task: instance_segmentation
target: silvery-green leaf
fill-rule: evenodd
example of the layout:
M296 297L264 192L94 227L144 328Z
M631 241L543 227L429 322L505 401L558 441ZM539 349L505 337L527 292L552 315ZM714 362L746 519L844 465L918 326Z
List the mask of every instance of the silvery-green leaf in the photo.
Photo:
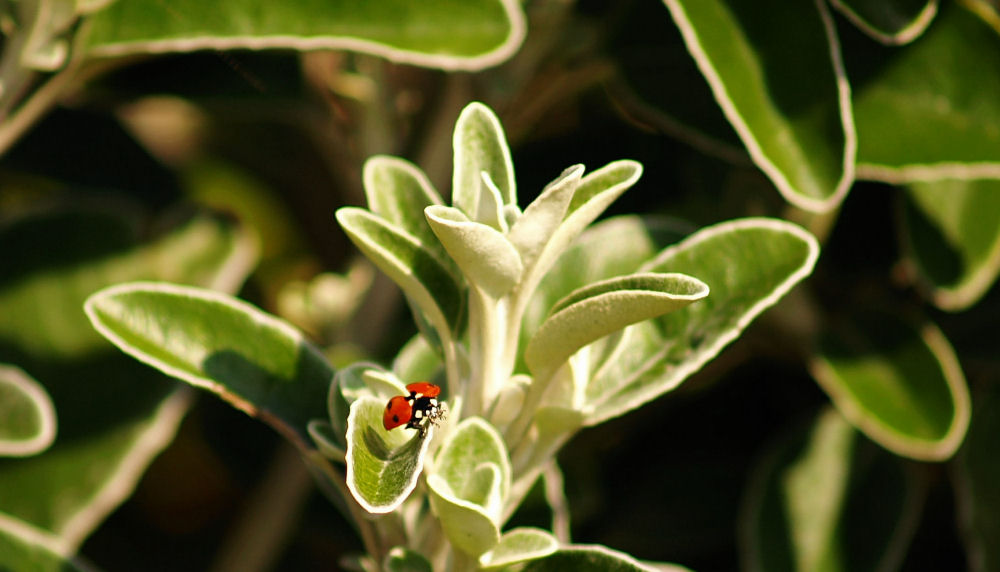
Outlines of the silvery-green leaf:
M0 456L29 456L42 452L52 444L56 437L57 421L55 409L45 388L19 368L0 363Z
M523 269L519 254L504 234L487 225L469 220L460 210L451 207L434 206L426 208L426 215L432 229L452 258L456 262L469 283L473 284L492 297L499 298L506 294L520 279Z
M373 513L387 513L396 509L414 489L423 466L424 457L432 435L422 438L414 431L400 428L388 432L382 426L382 416L385 406L383 401L373 397L364 397L351 404L347 434L347 486L357 502L367 511Z
M541 529L529 527L519 527L508 531L502 535L497 546L479 558L480 567L485 570L493 570L514 564L540 558L553 553L558 549L559 543L551 533Z
M705 228L662 252L642 267L644 272L678 272L697 277L711 288L711 295L697 303L649 322L639 323L627 329L617 348L610 348L601 354L615 357L601 364L586 387L587 426L622 414L676 387L715 356L732 341L761 313L779 300L796 284L811 273L820 251L814 237L796 225L775 219L751 218L726 222Z
M433 254L444 265L450 260L437 238L431 230L424 215L424 210L427 206L444 204L442 199L422 170L408 161L390 156L376 156L367 160L363 169L363 181L368 209L416 239L421 246Z
M830 396L836 406L847 419L872 439L895 453L916 459L939 461L951 457L961 444L969 425L971 401L963 373L952 348L940 330L930 323L918 325L895 315L879 311L857 313L848 317L849 322L841 328L831 328L823 332L820 347L812 366L813 375Z
M461 286L448 270L413 237L401 229L362 209L351 207L338 209L336 214L337 220L355 245L381 270L397 283L404 292L443 336L458 327L462 301Z
M454 428L437 454L435 459L437 474L455 491L461 491L472 474L478 467L485 463L497 465L500 472L500 490L502 497L506 497L510 484L511 474L510 463L503 439L491 424L479 417L470 417L465 419Z
M536 379L546 379L570 356L584 346L629 325L679 309L708 295L708 287L697 279L681 274L663 274L646 273L613 278L579 289L556 304L551 313L529 342L525 350L525 362Z
M324 417L326 397L334 372L322 354L288 324L236 298L208 290L165 283L134 282L111 287L92 295L85 304L86 313L97 330L123 351L167 374L217 394L235 407L266 422L295 444L302 445L308 421Z
M482 172L486 173L496 186L503 205L517 203L516 186L512 161L503 128L493 111L481 103L473 102L465 107L457 120L453 137L454 166L452 188L452 204L473 220L477 220L482 198Z
M530 272L535 272L535 265L548 241L555 232L564 218L570 203L583 175L584 169L582 165L576 165L565 170L558 178L547 185L543 191L525 210L519 217L508 233L508 239L517 248L524 266ZM529 282L537 283L540 277L528 278Z
M441 525L451 544L469 555L477 557L496 546L500 538L499 526L482 505L461 498L439 474L428 475L427 484L429 489L431 506L440 521ZM499 479L496 465L486 464L478 474L487 478L493 477ZM481 484L487 488L481 492L488 497L491 493L496 494L498 487L498 480L485 480Z
M336 432L334 428L330 423L320 420L311 420L307 426L307 431L309 436L319 452L328 459L341 463L345 462L345 451L342 443L343 439Z
M391 369L400 379L409 380L432 380L441 369L441 360L423 336L417 335L410 339L396 355Z
M908 188L908 199L904 205L904 245L919 276L918 285L924 288L939 308L954 311L964 310L977 302L995 282L1000 271L1000 180L942 180L933 182L911 184Z

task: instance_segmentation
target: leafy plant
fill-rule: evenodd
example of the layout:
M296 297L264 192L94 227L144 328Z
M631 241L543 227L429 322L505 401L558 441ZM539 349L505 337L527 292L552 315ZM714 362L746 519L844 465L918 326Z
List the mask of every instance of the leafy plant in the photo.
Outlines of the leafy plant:
M636 569L640 565L606 551L583 552L539 528L504 527L537 480L556 469L554 454L578 430L622 414L675 387L713 357L755 317L810 272L818 254L815 239L794 225L771 219L744 219L707 228L658 251L648 221L612 218L590 232L610 227L646 245L623 259L585 231L601 212L638 179L642 168L633 161L618 161L585 175L583 165L568 168L522 211L518 205L514 173L505 137L493 112L477 103L467 106L455 124L453 206L446 206L418 168L400 159L378 156L366 163L364 177L370 211L353 207L340 208L336 218L358 248L403 289L422 331L391 370L362 362L334 372L317 351L283 323L233 299L203 291L153 283L124 284L101 291L87 301L87 313L97 328L121 349L171 375L213 391L237 407L265 421L297 445L345 512L354 519L369 552L361 566L492 569L533 560L533 569L553 569L593 557ZM443 388L448 417L424 434L410 430L386 431L381 424L386 402L418 378L411 363L438 363L428 377ZM572 261L592 261L583 274ZM329 418L321 418L325 392Z

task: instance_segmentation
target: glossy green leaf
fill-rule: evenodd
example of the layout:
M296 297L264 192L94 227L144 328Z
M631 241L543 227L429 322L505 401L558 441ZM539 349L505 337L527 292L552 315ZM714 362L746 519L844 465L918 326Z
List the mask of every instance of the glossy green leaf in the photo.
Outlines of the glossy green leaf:
M937 12L938 0L831 0L831 5L869 36L885 44L896 45L911 42L926 30L933 20Z
M483 194L490 193L483 181L482 173L486 173L499 192L501 205L517 204L517 196L513 165L505 134L499 120L491 109L475 101L465 107L457 120L453 136L453 164L452 205L461 210L472 220L486 223L485 216L479 217Z
M996 485L1000 480L1000 457L996 453L997 435L1000 435L1000 386L992 382L974 394L975 410L965 442L956 457L952 473L957 507L956 514L965 544L969 570L981 572L997 569L1000 564L1000 520L996 519L1000 511L1000 490Z
M462 304L461 287L445 266L419 244L417 240L400 229L363 209L351 207L338 209L336 216L339 223L352 241L376 266L397 283L404 292L443 336L457 328Z
M853 182L856 143L849 101L849 90L841 60L833 19L825 2L786 2L780 1L745 3L723 0L664 0L689 49L722 109L754 160L788 201L801 208L821 212L837 206Z
M553 554L531 561L523 568L523 572L554 572L572 570L576 572L656 572L657 568L640 562L629 555L600 545L570 545L562 548Z
M155 0L133 0L116 3L92 16L87 36L87 52L94 57L114 57L212 49L293 49L297 50L342 49L374 54L399 62L446 69L479 69L505 61L519 46L525 33L526 24L519 4L509 0L472 0L458 4L435 2L415 4L398 0L377 0L361 3L334 3L311 0L289 3L276 3L265 0L235 0L223 3L176 0L167 5Z
M709 287L697 279L683 274L660 274L646 273L613 278L590 285L573 292L554 306L551 313L529 342L525 350L525 361L535 378L545 380L574 353L584 346L629 325L675 311L708 296Z
M879 67L854 83L854 109L858 132L858 176L897 183L946 179L1000 178L1000 132L995 127L1000 121L1000 36L982 21L955 3L945 3L930 28L913 44L874 59L869 50L860 54L858 63L849 62L851 69L865 70L878 61Z
M943 180L935 182L911 184L908 189L909 200L904 204L904 242L913 265L919 273L920 285L927 290L936 305L943 309L955 311L966 309L977 302L995 282L1000 271L1000 180Z
M19 520L0 514L0 570L15 572L90 572L96 569L79 557L71 557L68 550L58 539Z
M424 458L434 430L430 429L427 438L421 438L414 430L400 429L386 431L382 424L382 416L385 406L384 400L372 397L364 397L351 404L347 435L347 486L357 502L368 512L379 514L393 511L406 499L415 487L423 466Z
M676 387L710 360L732 341L761 313L779 300L800 281L811 273L819 254L819 247L814 237L796 225L775 219L751 218L727 222L705 228L659 254L640 269L646 272L678 272L697 277L711 288L711 295L697 303L654 320L630 326L615 345L600 354L607 358L592 365L592 378L586 389L587 425L592 425L622 414Z
M20 369L11 365L0 364L0 456L29 456L42 452L52 444L56 437L57 425L56 413L50 397L43 386Z
M846 418L875 441L897 454L921 460L942 460L948 458L960 447L970 420L970 398L962 370L952 349L942 333L930 323L917 326L899 317L881 311L855 314L843 328L825 330L812 368L814 376Z
M426 215L432 229L470 284L474 285L493 298L501 298L520 280L523 268L519 253L504 234L488 225L471 221L459 210L453 207L436 206L426 209Z
M560 545L553 535L545 530L529 527L519 527L511 530L503 534L497 546L481 556L479 560L481 568L485 570L492 570L519 563L547 556L555 552Z
M299 332L286 323L238 299L211 291L162 283L137 282L115 286L101 291L88 299L85 309L95 328L123 351L167 374L217 394L235 407L266 422L295 444L303 446L308 421L324 417L326 397L334 372L320 352L305 340Z
M924 486L898 458L872 445L833 409L826 409L806 431L799 431L787 438L761 462L750 485L741 524L741 553L743 568L748 570L789 571L814 570L837 571L898 569L917 525L923 500Z

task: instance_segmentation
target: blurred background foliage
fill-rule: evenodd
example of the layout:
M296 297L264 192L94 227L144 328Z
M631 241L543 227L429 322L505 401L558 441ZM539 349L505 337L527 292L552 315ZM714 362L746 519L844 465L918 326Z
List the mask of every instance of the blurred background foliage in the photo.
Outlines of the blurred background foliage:
M112 283L152 278L209 287L237 294L293 322L324 347L337 367L363 357L388 362L414 329L394 287L357 258L332 218L337 206L362 204L361 165L370 154L408 157L447 193L453 120L468 101L480 99L498 111L512 146L523 205L567 165L633 158L645 164L645 177L608 212L666 216L691 229L740 216L767 215L799 222L825 245L816 273L691 381L639 411L580 434L560 456L576 542L607 544L642 559L672 561L697 569L991 570L1000 566L1000 455L995 455L1000 403L998 350L1000 237L1000 6L989 0L838 0L794 3L709 0L566 0L342 3L229 0L218 2L11 0L0 3L0 253L0 361L18 369L4 369L0 441L11 442L50 430L33 379L54 405L58 436L44 451L0 449L0 543L29 537L57 554L79 554L107 570L247 569L324 570L360 546L351 529L315 490L297 457L266 428L212 397L197 396L117 352L90 329L80 306L89 293ZM515 518L515 523L549 525L540 491Z

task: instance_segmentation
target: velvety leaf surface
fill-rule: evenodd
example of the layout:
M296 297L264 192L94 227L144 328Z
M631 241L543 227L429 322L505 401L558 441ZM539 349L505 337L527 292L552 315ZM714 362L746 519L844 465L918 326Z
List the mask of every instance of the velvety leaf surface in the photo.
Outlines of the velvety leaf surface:
M461 287L457 280L441 262L412 237L394 225L360 208L346 207L338 210L336 216L341 226L355 245L381 270L394 280L431 323L442 332L448 332L457 327L461 309Z
M555 537L547 531L541 529L526 527L519 527L511 530L503 534L498 545L480 558L480 564L483 569L490 570L497 569L517 563L535 559L550 555L558 549L559 544Z
M831 4L843 15L869 36L885 44L903 44L911 41L922 33L932 21L937 12L938 0L832 0Z
M919 272L922 285L939 308L955 311L962 310L976 303L995 282L1000 269L1000 180L943 180L934 182L911 184L908 188L908 200L904 205L904 241L915 269Z
M453 135L453 151L454 159L452 189L452 205L461 210L473 221L486 222L480 215L484 192L483 173L492 181L499 193L500 207L507 204L517 204L517 196L513 165L505 134L495 113L483 104L475 102L465 107L458 118Z
M701 299L709 294L709 288L696 278L681 274L660 274L646 273L613 278L584 287L572 293L554 306L550 317L543 323L525 349L525 361L536 378L545 379L570 356L585 345L634 323L675 311Z
M471 221L459 210L451 207L438 206L428 208L426 212L427 219L435 234L461 270L468 283L476 286L493 298L499 298L505 295L521 277L523 266L518 252L503 233L488 225Z
M713 91L714 96L754 160L788 201L806 210L825 211L839 203L852 183L856 144L848 98L848 89L831 16L825 2L784 2L780 0L746 3L723 0L664 0L690 52Z
M965 442L957 455L953 468L958 520L966 547L970 570L985 572L1000 567L1000 520L997 516L1000 512L1000 490L996 485L1000 480L1000 457L996 453L997 435L1000 435L1000 386L990 384L974 395L976 408Z
M448 69L478 69L504 61L518 48L525 32L524 15L516 1L472 0L465 2L423 2L416 4L400 0L376 0L368 2L327 2L312 0L285 3L262 0L232 0L225 2L201 2L197 0L175 0L168 5L156 0L135 0L116 3L92 16L86 50L93 56L118 56L213 49L345 49L376 54L394 61Z
M364 397L351 404L347 435L347 485L355 499L364 509L372 513L387 513L396 509L414 489L423 466L423 461L434 430L430 428L427 438L420 438L415 431L402 429L387 431L382 426L382 416L385 406L384 401L373 397Z
M923 460L944 460L955 452L964 438L970 419L970 399L964 376L952 349L940 331L930 324L918 326L896 316L881 311L855 314L844 327L824 331L819 351L812 367L814 376L846 418L875 441L897 454Z
M42 386L20 369L9 365L0 364L0 456L29 456L42 452L51 445L56 436L57 424L56 413L50 397Z
M820 413L812 426L796 432L762 460L750 487L741 524L741 554L744 569L776 571L811 570L890 570L898 567L915 530L923 500L924 487L899 459L868 442L832 408Z
M325 417L327 392L334 372L320 352L303 339L302 335L289 325L238 299L211 291L162 283L127 283L106 289L88 299L85 308L95 327L123 351L167 374L217 394L234 406L266 422L298 445L302 445L308 421Z
M588 426L622 414L674 388L716 355L733 340L762 312L775 303L811 272L818 257L818 245L811 235L796 225L773 219L741 219L704 228L647 262L640 270L646 272L677 272L697 277L711 288L709 296L699 302L653 320L630 326L612 348L602 351L603 360L593 364L594 373L586 392Z
M916 41L904 48L887 51L883 57L875 57L869 52L858 52L860 56L848 61L849 67L858 78L853 84L854 109L858 132L858 172L861 177L896 182L958 178L967 179L1000 176L1000 108L1000 35L957 3L942 5L941 12L926 32Z

